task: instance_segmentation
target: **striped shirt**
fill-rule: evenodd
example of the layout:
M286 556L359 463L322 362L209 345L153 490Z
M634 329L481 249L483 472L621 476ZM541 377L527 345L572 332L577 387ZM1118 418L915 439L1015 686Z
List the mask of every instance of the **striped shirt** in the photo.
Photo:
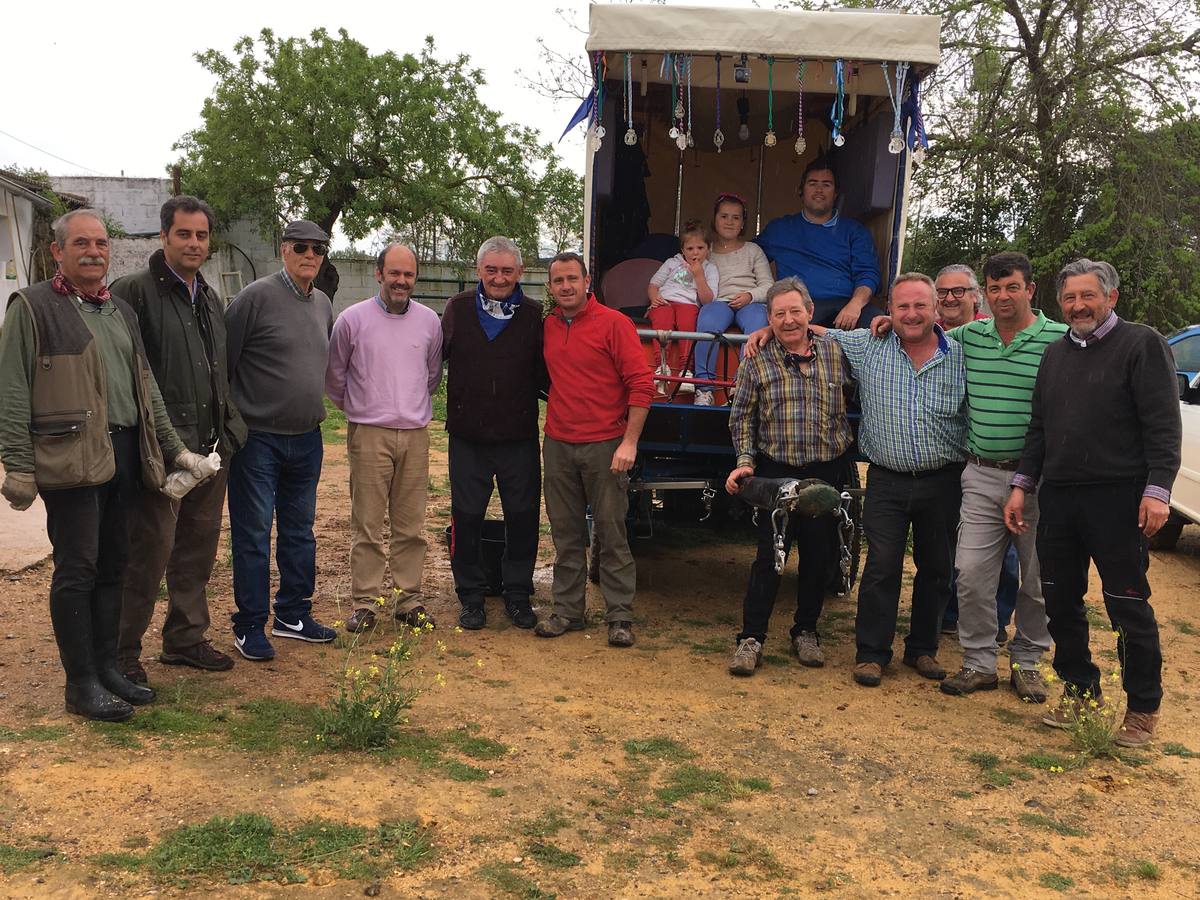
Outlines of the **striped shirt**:
M839 343L858 382L863 412L858 443L863 454L873 463L898 472L930 471L965 459L966 426L964 357L960 344L947 340L939 326L934 327L939 347L930 359L917 372L896 333L875 339L867 328L845 331L831 329L826 334Z
M968 450L983 459L1010 461L1020 459L1030 418L1033 391L1039 366L1047 346L1064 335L1068 329L1066 325L1048 319L1040 310L1033 323L1016 334L1008 345L1004 344L996 330L994 319L970 322L949 331L948 336L960 342L965 356L968 404Z
M834 341L812 334L814 358L806 374L801 367L785 364L785 349L778 340L771 341L753 358L744 359L739 366L732 395L729 425L737 455L737 466L755 466L758 454L763 454L778 462L797 467L836 459L849 449L853 436L846 414L845 390L851 383L845 356Z

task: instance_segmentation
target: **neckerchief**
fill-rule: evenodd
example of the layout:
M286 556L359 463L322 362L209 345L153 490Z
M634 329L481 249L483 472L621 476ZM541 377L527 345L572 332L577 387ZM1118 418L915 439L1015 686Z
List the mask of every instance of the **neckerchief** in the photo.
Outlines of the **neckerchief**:
M809 355L804 355L784 351L784 366L799 372L801 371L801 365L805 363L812 364L816 358L816 349L811 347Z
M519 284L515 286L512 294L504 300L493 300L485 296L482 281L477 284L476 295L477 299L476 308L479 320L489 343L501 334L513 317L517 308L523 300L523 293Z
M103 304L111 299L111 294L107 286L102 286L95 294L85 292L77 287L59 269L53 277L51 287L56 293L66 296L76 295L83 300L98 306Z

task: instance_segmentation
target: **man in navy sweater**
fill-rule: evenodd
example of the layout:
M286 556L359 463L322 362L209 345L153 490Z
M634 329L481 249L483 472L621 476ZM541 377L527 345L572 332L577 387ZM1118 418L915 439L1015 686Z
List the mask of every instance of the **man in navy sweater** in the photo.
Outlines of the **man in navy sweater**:
M830 161L820 158L806 166L801 183L802 211L770 221L755 241L775 264L777 279L798 276L809 289L814 303L813 324L844 329L868 327L873 318L884 313L870 302L880 286L880 268L872 236L863 225L849 218L842 218L836 209L837 181Z
M1066 728L1101 707L1100 673L1090 654L1085 602L1090 560L1100 573L1105 606L1118 639L1117 649L1128 708L1115 742L1123 746L1143 746L1153 738L1162 696L1160 641L1146 574L1149 562L1146 540L1166 522L1172 485L1180 465L1181 421L1173 359L1165 340L1150 327L1124 321L1114 313L1120 279L1110 264L1081 258L1064 267L1057 278L1057 293L1069 333L1046 349L1034 388L1030 426L1004 514L1009 529L1018 535L1029 529L1022 516L1026 492L1038 491L1040 510L1036 544L1050 633L1056 645L1054 668L1066 685L1062 703L1042 717L1047 726Z

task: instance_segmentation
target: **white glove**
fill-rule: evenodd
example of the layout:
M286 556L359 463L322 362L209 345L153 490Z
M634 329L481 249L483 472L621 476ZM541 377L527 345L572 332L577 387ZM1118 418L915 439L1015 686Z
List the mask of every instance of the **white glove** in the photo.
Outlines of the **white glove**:
M206 457L188 450L184 450L173 460L176 467L187 470L198 480L202 480L208 473L202 468L202 464L205 463Z
M194 470L182 467L168 474L160 491L167 496L179 501L194 487L220 470L221 466L221 458L219 453L214 452L205 457L194 454L189 454L201 460Z
M38 493L35 477L32 473L7 472L3 484L0 488L0 494L9 501L12 508L19 511L24 511L31 506Z

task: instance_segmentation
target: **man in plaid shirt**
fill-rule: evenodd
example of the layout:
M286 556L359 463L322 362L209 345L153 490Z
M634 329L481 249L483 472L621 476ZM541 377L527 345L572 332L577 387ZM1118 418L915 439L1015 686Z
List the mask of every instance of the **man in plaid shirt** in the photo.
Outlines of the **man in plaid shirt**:
M833 338L814 334L809 328L814 303L800 278L788 277L776 282L766 294L769 327L775 340L739 367L732 398L730 426L737 455L737 467L730 473L726 486L731 495L738 492L741 480L752 475L773 478L820 478L840 490L846 483L852 434L846 414L846 392L851 382L846 358ZM836 523L832 516L812 517L797 513L790 514L785 531L785 547L795 541L799 551L796 611L790 639L800 663L815 667L825 664L816 629L822 606L830 555L837 552ZM758 518L758 546L744 602L743 625L730 666L731 675L751 675L761 662L762 648L781 578L774 568L774 531L770 516L762 512Z

